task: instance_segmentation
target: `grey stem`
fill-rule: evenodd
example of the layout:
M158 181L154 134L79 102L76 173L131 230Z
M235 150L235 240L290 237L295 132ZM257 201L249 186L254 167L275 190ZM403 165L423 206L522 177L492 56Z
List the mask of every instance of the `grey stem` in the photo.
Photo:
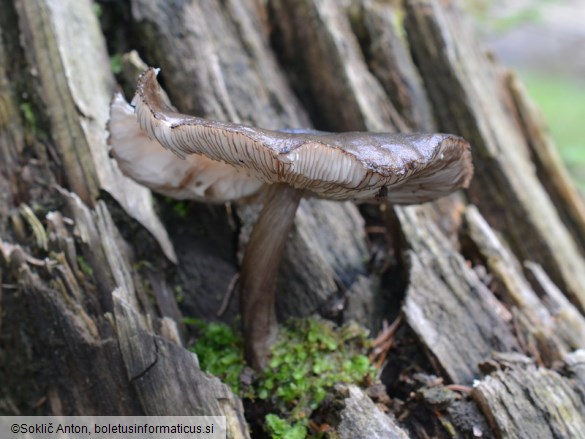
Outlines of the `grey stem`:
M261 370L266 367L270 352L270 348L277 335L277 326L275 306L275 290L278 271L287 239L294 222L295 214L303 192L284 184L273 184L268 190L263 208L253 230L244 254L241 270L241 297L240 301L244 332L246 360L250 366L257 370Z

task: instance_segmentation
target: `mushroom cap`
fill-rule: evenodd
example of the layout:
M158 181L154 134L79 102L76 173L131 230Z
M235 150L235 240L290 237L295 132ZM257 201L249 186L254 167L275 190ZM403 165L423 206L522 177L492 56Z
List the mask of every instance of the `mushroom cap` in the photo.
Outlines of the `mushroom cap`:
M285 183L314 196L327 199L364 201L386 199L393 203L406 204L426 202L443 196L468 185L473 173L470 145L460 137L446 134L396 134L361 132L329 133L312 130L289 130L275 131L226 122L208 120L178 113L166 104L156 78L159 69L150 68L140 76L133 101L140 126L152 138L181 158L205 156L214 161L230 165L267 184Z

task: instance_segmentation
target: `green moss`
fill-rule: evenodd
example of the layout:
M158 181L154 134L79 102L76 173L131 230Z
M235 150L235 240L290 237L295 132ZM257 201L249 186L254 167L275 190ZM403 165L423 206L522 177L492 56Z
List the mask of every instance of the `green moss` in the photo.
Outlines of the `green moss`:
M94 15L98 18L101 18L103 14L103 12L102 8L100 4L94 2L92 6Z
M258 382L257 393L259 398L268 400L282 413L292 420L301 420L310 416L311 412L321 403L333 385L340 382L361 383L367 375L373 376L374 370L367 357L361 354L367 346L367 340L364 332L356 326L346 326L336 329L331 322L313 319L294 320L290 326L281 329L278 340L272 350L272 356L268 367Z
M244 366L243 349L243 343L240 336L230 327L221 323L206 323L198 319L185 319L183 323L196 326L200 332L200 336L196 343L189 349L197 354L202 369L210 373L219 377L224 382L229 385L236 394L240 394L240 382L239 378Z
M178 304L180 304L184 302L185 298L184 292L182 287L180 285L176 285L174 288L175 295L175 299Z
M27 128L29 130L34 134L36 131L36 117L31 104L27 102L20 103L20 109Z
M261 400L281 417L272 414L266 417L266 429L275 438L289 438L304 437L309 418L335 384L342 382L349 383L362 383L374 377L375 371L368 358L362 353L370 346L365 331L357 325L346 325L337 329L331 322L312 318L292 321L288 326L281 328L267 368L256 380L253 387L243 391L240 385L239 378L245 366L242 351L243 342L233 329L224 324L212 323L206 324L198 320L186 321L199 329L201 335L191 350L198 354L201 368L219 377L243 397Z
M118 53L118 54L113 55L110 59L110 66L113 73L117 75L118 74L122 71L122 55Z
M77 256L77 260L79 267L83 273L89 277L93 277L93 270L91 266L88 263L83 256Z
M273 439L305 439L307 436L307 428L303 423L299 422L292 424L274 414L268 414L266 417L266 429Z
M171 206L172 210L177 217L184 219L189 215L190 209L189 203L185 201L181 200L176 200L169 197L165 197L164 200L167 205Z

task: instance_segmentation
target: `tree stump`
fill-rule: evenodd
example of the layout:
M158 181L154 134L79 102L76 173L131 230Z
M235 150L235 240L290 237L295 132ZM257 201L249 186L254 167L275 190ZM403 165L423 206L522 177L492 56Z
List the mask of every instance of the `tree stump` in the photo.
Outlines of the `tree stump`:
M226 415L229 437L250 437L242 403L224 383L200 370L197 357L187 350L182 316L215 318L238 266L238 247L244 247L260 206L206 206L192 203L182 210L123 176L107 152L108 105L117 85L131 91L142 62L161 68L161 80L174 105L184 113L271 128L314 128L333 131L363 130L396 132L437 131L462 135L472 144L476 173L470 190L420 207L358 206L313 200L301 203L278 282L277 307L279 320L318 313L341 323L353 318L377 333L385 321L401 320L381 358L381 377L390 399L347 385L334 388L327 418L340 437L575 437L585 430L585 203L566 173L536 109L513 73L505 71L476 43L472 29L454 1L407 0L403 2L312 0L240 0L92 2L88 0L0 0L0 401L0 414L107 415ZM221 318L231 322L237 313L237 298L230 299Z

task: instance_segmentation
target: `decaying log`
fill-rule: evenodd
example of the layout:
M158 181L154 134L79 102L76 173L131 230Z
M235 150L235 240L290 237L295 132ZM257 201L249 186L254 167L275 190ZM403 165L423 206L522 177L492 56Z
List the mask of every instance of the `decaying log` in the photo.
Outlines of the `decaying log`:
M47 395L48 407L40 411L58 414L79 414L226 415L231 429L229 437L248 437L242 405L225 384L201 371L196 357L181 346L177 335L165 340L162 334L178 334L176 328L165 332L164 327L174 327L174 323L153 321L155 310L145 315L140 310L147 299L141 296L145 292L135 283L125 247L104 203L99 201L93 212L76 195L60 190L67 206L64 211L70 219L71 226L61 228L59 238L50 240L49 256L41 261L26 253L19 247L2 241L3 263L10 268L5 279L16 281L21 294L8 296L6 304L14 309L24 309L23 315L7 318L3 326L26 340L33 352L49 349L50 355L40 357L47 365L39 374L38 385L48 385ZM95 259L86 259L92 271L84 274L77 265L70 266L68 260L78 261L76 256L57 253L61 244L70 240L89 246ZM51 213L51 223L58 224L59 213ZM23 318L35 322L33 327L23 326ZM93 284L98 276L107 281L99 285ZM113 291L108 284L118 285ZM13 346L15 351L23 349ZM88 383L87 376L93 377Z
M3 284L9 286L10 294L3 295L2 306L11 311L3 322L3 343L11 355L2 355L3 373L3 411L21 412L19 407L33 413L74 414L226 415L231 429L229 437L249 437L241 403L224 384L202 372L195 357L182 346L174 322L157 317L164 315L146 296L146 281L133 269L129 250L111 216L108 205L96 199L101 189L105 190L154 235L168 258L175 259L174 250L160 221L154 213L149 192L121 175L107 155L106 129L109 101L115 87L99 25L89 2L41 2L17 2L16 8L4 1L1 9L14 11L19 20L10 26L3 22L3 56L5 41L21 38L30 66L37 76L30 78L30 93L38 94L41 103L35 111L46 116L47 124L33 128L47 130L48 139L60 159L67 183L78 195L56 187L57 177L50 178L43 197L50 197L56 211L43 211L47 207L32 209L24 204L10 215L15 226L11 231L27 248L7 242L8 233L2 237ZM2 130L2 152L9 160L24 149L17 145L23 140L10 132L17 125L10 117L15 111L9 91L16 85L16 73L2 70L2 82L7 99L6 125L10 130ZM11 185L9 194L25 197L35 183L34 174L22 183L23 190ZM33 373L36 378L23 393L19 376ZM3 182L14 181L14 170L4 168ZM14 209L14 201L8 198L6 207ZM27 239L27 229L32 231L34 239Z
M585 340L585 319L579 311L567 298L551 280L541 266L532 262L525 262L524 265L527 271L527 277L531 279L535 291L539 296L555 320L555 325L559 334L566 344L573 349L577 349L582 347Z
M144 57L148 64L159 66L164 83L173 103L180 111L214 119L248 123L270 129L308 127L310 122L286 83L257 21L259 16L252 15L254 1L226 2L229 6L224 8L218 1L186 2L171 7L166 1L131 0L132 18L144 47Z
M309 89L306 95L310 96L314 117L320 124L321 129L337 131L353 131L367 129L371 131L406 131L406 124L385 94L381 85L370 72L366 64L357 39L351 29L350 21L339 3L329 0L291 2L275 0L271 2L278 27L277 31L285 63L290 65L297 77L303 78L303 83L296 86ZM305 50L294 50L302 46Z
M518 119L531 151L531 157L540 180L550 196L564 223L571 233L573 238L579 245L582 253L585 248L585 203L574 182L571 178L549 133L542 115L528 94L517 75L513 72L509 72L506 78L506 83L513 99Z
M579 437L585 427L585 415L582 409L583 403L583 388L554 371L535 367L528 358L524 357L511 364L504 363L501 370L496 370L476 385L472 394L489 421L497 437L515 438L534 437Z
M387 351L380 357L390 398L373 399L357 387L338 387L320 408L340 437L572 437L585 430L585 281L583 200L569 180L542 125L517 81L479 50L455 1L407 0L402 4L369 0L237 0L96 2L106 11L101 30L90 0L0 0L0 382L0 414L196 415L222 414L228 417L229 437L249 437L242 403L223 383L201 371L197 358L182 346L189 334L181 323L183 315L215 318L222 301L229 304L224 321L235 319L238 300L225 295L238 270L238 252L245 244L260 206L177 206L124 178L108 155L106 123L110 98L116 86L105 44L113 56L137 50L124 58L124 71L116 78L131 91L140 65L161 66L160 78L174 105L184 112L270 128L315 128L329 130L423 131L438 130L462 135L472 143L476 176L470 191L417 207L384 206L359 210L352 204L303 199L279 274L278 319L319 313L340 322L355 319L377 332L383 320L403 322L386 341ZM368 263L374 239L377 259Z
M108 158L108 150L105 146L107 135L105 128L108 118L108 107L114 87L114 79L110 70L104 39L89 2L52 2L15 2L19 23L19 27L30 69L35 72L34 87L42 102L42 110L49 123L48 127L69 186L88 204L92 206L101 189L108 191L123 206L127 213L146 227L158 240L165 254L175 262L176 256L165 229L154 212L149 191L122 175L114 162Z
M581 310L585 309L585 262L576 243L566 228L531 163L527 140L519 123L515 120L512 99L505 84L501 70L488 61L487 56L479 50L466 21L453 3L441 6L438 1L415 0L407 2L405 26L414 58L419 67L441 131L460 133L474 145L476 173L469 193L492 226L504 233L508 242L521 259L533 260L543 266L556 284L566 291ZM539 175L544 179L555 172L550 167Z
M569 372L569 377L575 379L577 383L581 389L581 393L583 393L583 389L585 389L585 350L580 349L570 353L565 356L564 361Z
M549 366L562 359L565 353L573 349L583 348L585 344L585 335L583 331L585 320L572 305L566 301L549 279L549 290L543 293L542 300L537 294L523 273L523 269L510 251L499 239L474 207L470 207L464 212L469 230L470 237L477 246L486 263L488 270L493 276L493 282L500 285L494 287L503 301L512 307L527 343L535 346L538 352L530 352L537 358ZM527 262L526 267L544 283L543 270L531 262Z
M366 59L367 64L372 73L383 87L386 94L412 130L424 132L433 131L435 126L429 102L421 82L421 78L406 47L400 39L401 30L398 23L400 12L387 3L370 0L363 0L355 3L350 11L351 25L358 38Z
M335 398L339 398L336 404L340 404L343 408L339 411L338 418L331 424L335 426L340 438L349 439L355 438L404 439L409 437L407 433L395 423L397 422L381 411L363 391L358 387L354 385L338 385L335 390Z
M231 391L227 385L201 371L196 356L175 343L153 334L147 328L143 317L125 300L130 296L120 288L114 292L116 331L119 341L121 352L128 378L145 413L154 415L181 416L203 416L211 414L227 416L228 436L236 438L248 437L241 401Z
M15 91L12 87L7 75L8 58L4 44L0 44L0 146L0 183L0 236L7 234L7 220L10 208L15 205L21 189L18 184L17 172L20 171L19 158L24 148L24 137L23 122L21 118ZM3 32L0 26L0 38L4 37Z
M478 364L490 357L492 351L507 351L519 349L509 325L510 315L498 302L478 276L433 225L424 221L424 215L411 208L399 210L398 217L402 221L402 228L412 249L408 254L408 263L410 267L410 280L403 311L409 324L432 354L437 357L438 362L449 380L454 383L469 384L479 375Z

